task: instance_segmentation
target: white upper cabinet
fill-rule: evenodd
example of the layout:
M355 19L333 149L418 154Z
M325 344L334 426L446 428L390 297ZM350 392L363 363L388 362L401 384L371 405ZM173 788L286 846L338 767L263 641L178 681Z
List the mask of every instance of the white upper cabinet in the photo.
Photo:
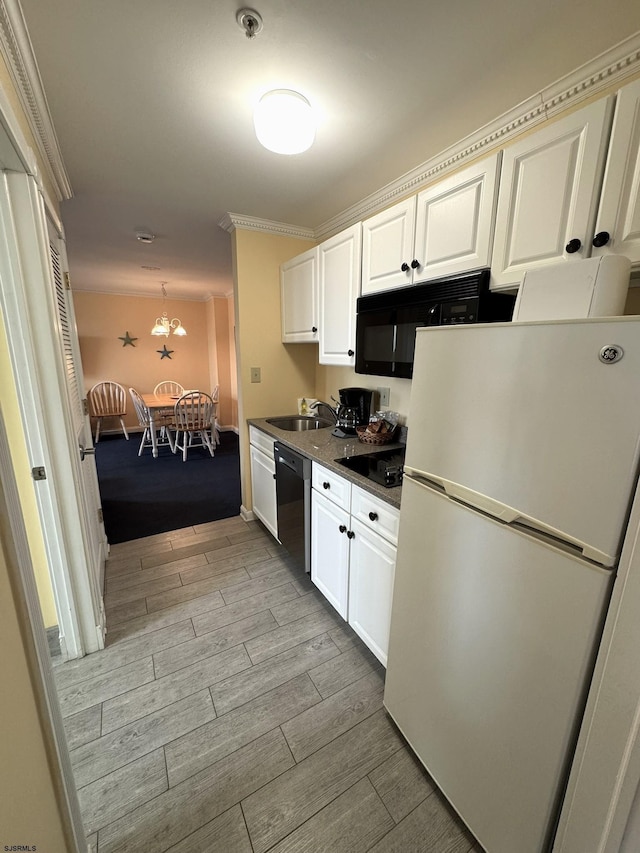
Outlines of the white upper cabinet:
M319 244L319 363L328 365L355 366L356 301L360 293L362 226L360 222Z
M362 296L400 286L410 285L413 281L413 262L417 268L418 262L414 257L416 205L416 196L405 200L363 222L362 241Z
M520 283L526 270L563 261L588 257L590 252L612 111L613 98L606 97L516 142L504 150L500 182L492 259L491 287L512 287Z
M287 343L318 342L318 248L316 247L282 264L280 268L282 342Z
M640 80L636 80L621 89L617 96L615 114L600 204L593 240L592 255L611 253L624 255L634 263L640 262Z
M418 194L370 218L363 223L363 256L362 295L489 266L501 153L496 153L427 188Z
M490 266L490 262L501 156L500 152L474 164L419 193L417 197L416 228L414 256L421 264L414 272L414 281L430 279Z

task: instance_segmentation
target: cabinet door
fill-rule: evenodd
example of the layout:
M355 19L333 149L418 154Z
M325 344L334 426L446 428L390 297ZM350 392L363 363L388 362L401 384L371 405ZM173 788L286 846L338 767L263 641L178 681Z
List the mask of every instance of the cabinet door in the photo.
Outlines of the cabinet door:
M348 618L349 624L381 662L386 667L387 659L394 576L396 559L396 548L352 517L351 528L354 535L351 541L349 580L349 601Z
M317 342L318 338L317 302L318 270L318 248L316 247L282 264L280 269L282 341L286 343Z
M360 292L361 246L362 223L358 223L322 243L319 248L319 363L330 365L355 366L355 354L356 302Z
M263 523L276 539L278 534L277 527L277 512L275 474L275 461L257 448L251 445L250 450L250 456L252 487L252 498L253 512Z
M419 193L417 199L415 250L414 255L421 265L414 275L414 280L433 278L446 275L465 272L490 265L499 170L501 154L497 153L491 157L484 159Z
M343 619L347 620L348 604L349 540L346 534L349 529L349 514L312 489L311 554L311 580L337 611Z
M612 108L612 99L608 96L528 136L504 150L496 218L494 249L492 255L492 287L512 287L521 281L525 270L589 256ZM570 252L565 248L570 245L577 250Z
M612 253L624 255L634 263L640 261L640 80L636 80L620 90L617 97L615 114L599 211L594 232L600 237L603 231L609 233L609 240L602 246L591 249L594 255Z
M414 248L416 205L416 196L405 200L363 222L362 243L362 296L400 286L411 284L413 280L413 270L411 264L415 257ZM403 264L407 269L402 269Z

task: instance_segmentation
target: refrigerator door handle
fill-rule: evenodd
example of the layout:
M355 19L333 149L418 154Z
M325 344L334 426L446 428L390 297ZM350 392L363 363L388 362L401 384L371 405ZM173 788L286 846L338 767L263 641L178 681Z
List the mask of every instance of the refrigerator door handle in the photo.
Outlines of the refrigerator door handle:
M583 557L610 569L615 563L617 554L608 554L592 548L588 544L566 536L560 531L534 518L522 514L515 508L454 482L430 473L415 469L405 464L403 477L410 477L419 485L437 490L470 507L478 510L504 523L513 525L532 535L541 534L554 540L553 544L579 552Z
M451 497L482 511L506 523L511 523L522 517L516 509L504 503L498 501L459 484L449 481L443 481L443 487L446 493Z
M511 523L520 517L520 513L514 508L454 482L438 476L411 468L405 464L404 469L404 476L408 475L426 485L432 485L442 490L449 496L507 523Z

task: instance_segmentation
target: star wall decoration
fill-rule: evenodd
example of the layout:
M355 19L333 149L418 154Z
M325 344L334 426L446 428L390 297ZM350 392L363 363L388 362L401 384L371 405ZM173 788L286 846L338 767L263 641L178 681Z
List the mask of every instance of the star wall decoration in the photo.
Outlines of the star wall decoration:
M128 331L126 331L124 336L120 336L119 339L123 341L123 347L130 345L133 347L135 347L134 341L138 339L137 337L131 337Z
M155 352L158 352L161 356L161 360L165 358L167 358L171 359L171 353L175 352L173 351L175 350L167 350L167 349L166 345L164 345L162 350L158 350Z

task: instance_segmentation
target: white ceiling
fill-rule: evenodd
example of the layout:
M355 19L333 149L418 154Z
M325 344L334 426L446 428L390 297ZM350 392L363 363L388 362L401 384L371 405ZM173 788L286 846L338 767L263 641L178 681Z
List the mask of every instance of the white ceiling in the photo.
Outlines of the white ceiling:
M264 20L264 30L250 41L236 24L236 11L245 4L233 0L58 0L20 0L74 196L61 206L74 289L156 295L165 280L169 297L198 298L230 292L232 285L230 237L218 224L227 211L315 228L639 29L640 3L632 0L446 0L249 0ZM288 158L262 149L252 131L252 108L261 95L271 88L293 88L303 93L320 113L316 142L308 152ZM158 235L151 246L135 239L136 228Z

